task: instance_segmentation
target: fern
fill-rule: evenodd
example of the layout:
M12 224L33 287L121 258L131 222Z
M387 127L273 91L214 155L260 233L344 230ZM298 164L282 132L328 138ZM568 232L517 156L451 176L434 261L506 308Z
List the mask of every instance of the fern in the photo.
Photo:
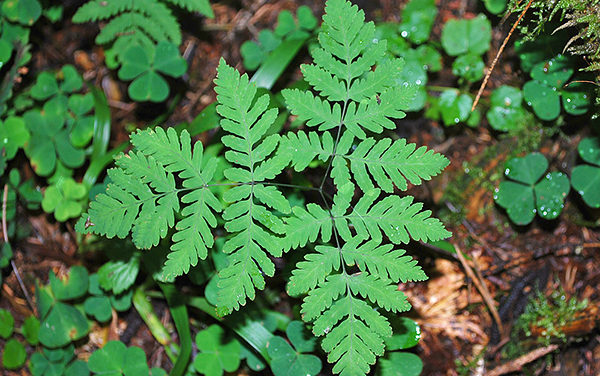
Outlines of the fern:
M333 371L342 375L365 375L384 350L384 339L393 333L384 311L395 313L411 309L406 297L397 287L398 282L421 281L427 278L416 262L399 247L413 240L436 241L451 235L414 197L394 195L394 189L406 190L409 184L419 184L440 173L449 161L442 155L399 139L394 141L380 134L396 128L395 119L401 119L414 89L398 82L403 64L400 60L387 58L385 41L374 39L374 24L364 22L364 13L345 0L328 0L318 47L313 50L314 65L302 65L304 77L315 91L283 90L287 106L310 129L280 135L271 131L279 110L270 107L268 95L258 96L256 86L221 59L216 77L217 111L222 117L224 158L232 164L223 172L227 182L212 182L217 160L203 157L201 143L197 141L192 150L189 134L160 129L140 131L132 136L134 150L117 158L117 167L108 171L112 183L90 206L87 219L88 231L108 236L125 236L131 232L135 244L143 249L155 245L174 227L171 250L163 270L171 277L187 273L213 244L212 229L218 225L216 214L223 208L224 229L228 232L223 249L228 256L228 265L218 272L218 313L226 314L243 306L265 287L265 276L273 276L276 270L272 259L286 252L314 245L294 270L287 286L288 294L297 296L305 294L302 310L303 320L313 324L314 335L323 336L322 345L334 367ZM310 166L322 167L325 175L318 186L299 187L280 182L294 172L304 172ZM294 186L318 194L322 201L292 207L281 189Z
M168 229L175 226L176 230L172 237L173 243L163 271L167 279L188 272L190 267L196 265L199 259L206 259L207 249L213 246L213 236L210 229L216 226L217 222L214 213L222 210L221 203L210 190L209 186L216 167L216 158L210 158L204 161L202 143L196 143L191 150L191 138L185 129L179 136L172 127L166 132L159 127L155 130L139 131L130 137L135 149L127 155L121 154L116 159L117 168L107 170L110 180L105 193L100 194L91 203L87 215L87 231L106 236L110 238L117 236L124 239L131 231L134 244L139 248L151 248L167 235ZM175 174L181 181L181 187L176 187ZM175 224L175 213L181 214L182 218ZM181 209L181 203L188 204ZM180 200L179 194L183 194Z
M73 22L78 23L103 20L109 20L96 38L96 44L103 44L113 43L117 53L133 44L152 45L162 41L168 41L176 45L181 44L182 36L180 26L172 12L163 0L150 0L138 1L132 0L91 0L79 8L73 17ZM207 0L168 0L168 2L183 8L191 12L198 11L210 17L214 16Z

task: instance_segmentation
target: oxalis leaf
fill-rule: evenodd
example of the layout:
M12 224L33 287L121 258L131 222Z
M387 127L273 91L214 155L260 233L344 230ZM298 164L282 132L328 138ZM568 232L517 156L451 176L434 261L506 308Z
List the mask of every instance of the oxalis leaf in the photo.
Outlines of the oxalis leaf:
M307 339L303 324L298 321L293 321L288 324L286 331L287 336L293 347L281 337L275 336L270 340L267 346L269 356L271 357L271 368L275 376L291 376L300 375L313 376L318 375L321 370L322 365L320 359L314 355L302 353L314 351L315 345L315 340L312 336Z
M577 166L572 170L571 183L574 189L580 194L587 205L594 208L600 207L600 139L596 137L592 138L586 138L581 141L578 146L579 154L583 160L590 164L585 164Z
M506 209L510 219L518 225L526 225L530 223L537 212L542 218L550 220L557 218L564 206L564 201L570 189L569 180L567 176L559 172L548 173L540 180L548 167L548 163L545 157L539 153L532 153L522 158L514 158L508 161L506 165L505 175L509 180L501 182L495 193L494 198L497 204Z
M222 376L224 371L229 372L233 372L238 369L240 362L241 345L235 338L231 339L225 343L223 341L224 331L220 326L215 324L199 332L196 337L196 343L200 352L196 357L193 362L194 369L202 375L211 376Z

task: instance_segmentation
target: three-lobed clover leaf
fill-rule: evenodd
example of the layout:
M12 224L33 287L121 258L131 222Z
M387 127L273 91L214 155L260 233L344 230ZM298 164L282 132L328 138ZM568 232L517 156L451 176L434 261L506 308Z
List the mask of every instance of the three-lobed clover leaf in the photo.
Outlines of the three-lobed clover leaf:
M66 278L58 278L52 271L49 277L50 283L47 287L37 286L36 293L39 314L42 321L40 327L39 336L39 340L45 347L54 348L60 347L68 344L85 336L89 330L89 324L82 312L77 308L64 302L67 301L77 299L85 295L88 289L89 277L85 267L79 266L73 266Z
M580 141L578 148L579 154L583 161L589 164L578 165L572 170L571 183L574 189L579 193L586 204L591 207L596 208L600 208L600 138L596 137L589 137Z
M126 311L131 307L133 290L130 290L119 295L106 294L102 289L99 282L99 274L92 274L89 278L89 286L88 291L89 295L84 302L83 306L86 313L87 314L94 317L98 322L105 322L111 318L113 308L117 311Z
M199 353L194 360L193 365L195 370L202 375L211 376L222 376L224 372L234 372L239 368L241 355L241 346L237 339L233 338L225 342L224 331L222 327L216 324L214 324L198 333L195 340Z
M37 352L32 355L30 359L30 371L33 376L85 376L89 375L89 370L86 362L79 360L72 361L74 357L74 348L72 344L68 345L69 346L53 349L43 348L43 352Z
M569 178L561 172L548 173L542 178L548 167L548 163L545 157L539 153L531 153L524 157L510 159L506 165L505 174L510 180L502 181L495 192L494 199L501 207L505 208L509 217L515 224L526 225L530 223L537 212L542 218L550 220L557 218L564 206L564 201L570 189Z
M453 56L463 55L469 53L475 55L481 55L489 49L491 40L491 22L483 15L481 14L472 19L453 19L448 21L444 26L442 31L441 42L444 49L448 55Z
M89 370L96 374L102 375L119 376L147 376L151 373L146 360L146 356L144 352L141 348L134 346L128 347L123 343L119 341L109 341L104 347L94 352L90 357L88 363Z
M490 100L491 103L490 108L486 115L491 127L496 130L505 132L513 130L519 129L525 126L524 122L526 115L525 111L522 106L523 96L522 92L516 88L508 86L501 86L493 91Z
M466 121L469 117L471 113L471 108L473 101L471 97L467 94L462 94L457 90L451 89L453 90L446 90L440 95L438 103L440 113L445 126L454 125Z
M458 57L453 63L452 68L452 73L457 76L462 78L469 82L474 82L479 80L483 77L485 65L480 55L468 53Z
M29 26L33 25L42 14L42 8L38 0L11 0L2 2L2 16L14 22Z
M29 110L23 115L23 119L31 135L29 142L25 145L25 151L36 173L41 176L49 176L56 168L59 161L69 168L81 167L85 160L85 153L83 149L92 138L94 129L94 117L86 115L92 109L94 101L91 94L82 95L74 93L82 88L83 80L74 67L66 64L60 71L55 74L48 72L41 72L30 92L31 97L44 102L42 109L36 108Z
M321 370L322 366L320 359L314 355L305 353L315 351L316 339L306 332L303 323L299 321L291 321L286 328L286 334L291 344L291 346L283 337L275 336L270 339L267 346L268 353L271 358L271 368L275 376L292 376L299 375L314 376L318 375Z
M187 62L182 58L176 45L166 41L161 41L155 47L151 46L144 46L137 44L130 47L122 54L122 65L118 73L119 78L123 80L133 80L128 89L129 96L136 101L144 101L161 102L165 100L169 93L169 87L167 82L159 73L176 78L182 76L187 69Z
M556 119L560 115L561 109L561 99L566 113L573 115L582 115L588 111L591 103L590 100L589 88L584 84L579 82L573 82L567 85L566 84L573 74L574 70L572 61L566 56L560 54L551 59L537 63L532 68L530 73L533 80L526 82L523 88L523 94L526 101L532 108L535 114L542 120L548 121Z
M45 212L49 213L53 213L57 221L63 222L70 218L78 217L81 213L83 208L82 203L86 197L88 192L84 184L75 182L71 177L60 179L57 183L51 185L46 188L42 202L42 207Z

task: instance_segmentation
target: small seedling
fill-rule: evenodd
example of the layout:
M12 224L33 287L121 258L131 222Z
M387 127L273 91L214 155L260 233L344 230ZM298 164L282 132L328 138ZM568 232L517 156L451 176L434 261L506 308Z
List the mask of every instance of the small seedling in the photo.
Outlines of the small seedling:
M462 94L457 90L446 90L440 95L438 103L440 114L445 126L454 125L468 120L471 114L471 108L473 101L471 97L467 94Z
M5 309L0 309L0 337L6 340L3 348L1 352L2 367L8 370L16 370L20 368L25 364L26 356L25 346L17 339L13 337L14 331L14 319L11 313ZM38 338L39 322L33 315L26 319L21 328L21 333L29 344L33 345L37 344Z
M581 141L578 146L579 155L587 164L577 166L572 170L571 183L574 189L579 193L586 204L591 207L596 208L600 208L600 138L595 137L593 138L586 138Z
M506 163L505 174L509 180L502 181L495 192L494 198L497 204L506 209L509 218L517 225L527 225L532 221L536 213L546 220L556 219L564 206L564 201L570 189L569 178L561 172L548 173L542 178L548 167L548 163L545 157L539 153L532 153L524 157L511 159Z
M283 41L288 40L306 40L312 35L317 26L318 22L309 7L303 5L298 7L296 15L297 22L290 11L286 10L281 11L278 16L277 26L274 31L266 29L260 31L258 35L258 42L251 41L247 41L242 44L240 50L243 60L244 67L248 70L256 70L265 60L270 53L280 46Z

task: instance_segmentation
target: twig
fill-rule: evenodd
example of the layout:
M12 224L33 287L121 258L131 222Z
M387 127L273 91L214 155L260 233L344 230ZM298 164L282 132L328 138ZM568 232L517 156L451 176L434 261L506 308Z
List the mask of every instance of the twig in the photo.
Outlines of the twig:
M490 371L486 376L498 376L503 375L509 373L516 372L521 370L523 366L536 360L558 349L558 345L554 344L546 347L539 348L532 351L526 354L507 363L497 367Z
M500 317L497 310L495 306L495 302L492 297L483 280L477 277L473 270L469 265L464 257L460 248L455 244L456 252L457 256L463 267L466 273L473 282L481 295L490 312L490 313L497 325L502 337L505 335Z
M6 216L7 206L8 186L6 183L4 187L2 206L2 223L3 239L6 244L10 244L9 242L7 228L7 220ZM32 312L36 313L35 305L34 305L24 284L20 274L13 260L11 258L11 266L22 291L32 311Z
M521 13L519 17L513 25L510 31L504 40L493 61L480 87L474 102L470 111L473 112L480 99L480 98L495 67L502 53L514 31L520 22L531 5L534 0L529 0L529 2Z

